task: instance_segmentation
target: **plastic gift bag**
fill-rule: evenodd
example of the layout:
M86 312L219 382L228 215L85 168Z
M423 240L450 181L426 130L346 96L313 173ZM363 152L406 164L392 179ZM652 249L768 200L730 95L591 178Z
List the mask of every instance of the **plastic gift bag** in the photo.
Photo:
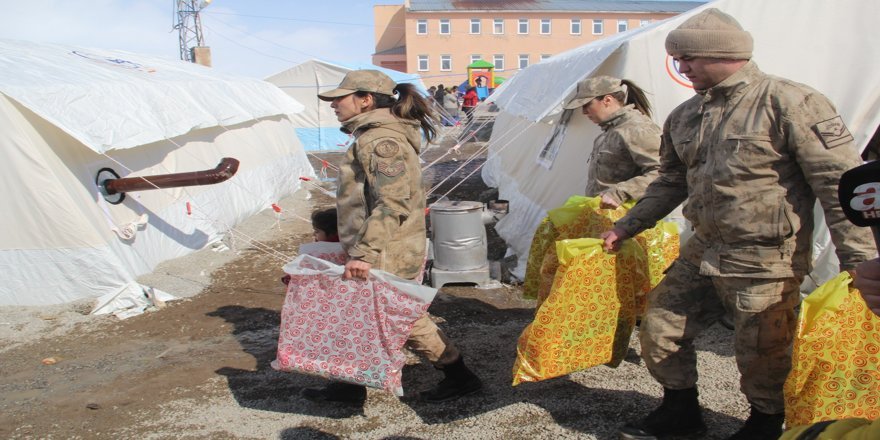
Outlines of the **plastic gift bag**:
M437 290L395 276L379 270L371 270L369 280L342 280L343 267L308 255L301 255L283 268L291 277L282 311L277 356L271 364L274 369L319 375L326 378L388 390L402 397L401 373L406 357L401 351L417 319L424 315Z
M793 348L792 367L784 385L786 425L790 427L811 424L816 422L854 417L872 420L880 418L880 338L880 319L869 310L857 290L850 287L851 277L845 271L818 288L803 301Z
M523 330L517 345L517 356L513 369L513 385L528 381L537 381L560 376L601 364L617 365L625 355L637 315L636 296L645 294L650 288L649 274L646 270L646 255L635 241L626 241L618 253L605 253L602 239L583 238L557 241L556 246L559 265L554 277L551 292L537 309L534 321Z
M572 196L563 205L548 212L548 217L544 219L537 229L532 242L526 268L523 295L527 298L536 298L539 306L550 293L558 264L555 245L556 240L583 238L598 238L601 233L608 230L634 206L634 202L628 202L618 209L601 209L599 197ZM655 286L663 279L663 273L679 254L680 241L677 226L671 222L661 221L654 227L636 236L635 241L641 246L648 257L646 261L647 269L651 276L651 287ZM639 317L643 315L646 304L646 293L635 298Z
M598 238L601 233L611 228L614 222L626 214L626 209L609 210L600 208L600 199L596 197L576 196L569 198L562 206L548 211L548 215L541 223L534 234L526 268L523 295L528 298L537 298L540 304L549 292L558 262L556 258L556 241L565 239L588 238ZM624 208L632 207L632 203L627 203Z
M348 256L340 242L317 241L319 242L311 242L300 244L298 252L301 255L308 255L339 265L343 265L348 261Z

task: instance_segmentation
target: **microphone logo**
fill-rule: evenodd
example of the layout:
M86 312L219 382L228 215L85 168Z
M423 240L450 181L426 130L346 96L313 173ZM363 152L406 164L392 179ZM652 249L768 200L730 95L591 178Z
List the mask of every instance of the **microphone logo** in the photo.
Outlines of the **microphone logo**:
M840 178L838 189L840 205L848 219L858 226L865 226L880 227L880 182L878 178L880 174L880 161L874 161L857 167L847 171Z
M853 189L853 197L850 201L851 208L862 213L864 219L876 219L880 218L880 182L873 182L860 185Z

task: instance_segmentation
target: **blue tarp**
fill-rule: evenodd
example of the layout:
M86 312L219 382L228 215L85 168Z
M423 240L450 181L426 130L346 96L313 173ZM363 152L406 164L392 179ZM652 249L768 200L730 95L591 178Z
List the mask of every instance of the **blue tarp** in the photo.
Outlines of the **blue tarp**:
M309 151L343 150L348 148L348 144L350 141L350 135L344 133L337 127L317 127L309 128L305 127L295 128L296 134L303 146L304 150Z

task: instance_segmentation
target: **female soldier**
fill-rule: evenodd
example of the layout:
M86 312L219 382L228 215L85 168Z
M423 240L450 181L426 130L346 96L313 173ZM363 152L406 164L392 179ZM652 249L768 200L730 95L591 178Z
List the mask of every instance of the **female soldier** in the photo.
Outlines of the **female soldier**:
M422 131L430 143L436 136L435 117L426 101L411 84L396 84L387 75L375 70L356 70L348 73L338 88L318 95L321 100L330 101L344 132L352 134L355 138L340 166L339 183L337 194L338 234L349 259L345 266L343 278L366 279L373 267L407 279L420 278L426 253L425 197L419 160ZM407 343L412 350L425 357L446 376L435 388L420 394L423 399L432 402L446 401L477 391L482 387L481 380L466 367L458 350L425 313L414 325ZM364 402L366 391L363 386L341 383L332 383L325 387L303 390L303 396L311 400L357 403Z
M643 90L630 81L606 76L598 76L578 82L576 96L563 107L569 110L581 108L583 113L594 123L599 125L604 132L595 139L588 165L588 181L586 189L586 196L601 196L601 208L616 208L628 200L636 200L643 195L649 183L658 176L661 130L650 118L650 105Z

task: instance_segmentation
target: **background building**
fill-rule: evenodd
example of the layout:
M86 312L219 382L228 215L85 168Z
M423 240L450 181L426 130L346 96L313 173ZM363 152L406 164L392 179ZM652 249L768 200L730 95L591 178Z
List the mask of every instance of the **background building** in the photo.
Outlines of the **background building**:
M406 0L403 5L378 5L374 7L376 49L372 60L375 65L405 72L420 74L427 86L443 83L447 86L462 83L466 78L466 66L481 58L495 65L496 75L509 78L519 70L556 54L593 41L673 16L703 4L690 1L563 0Z

